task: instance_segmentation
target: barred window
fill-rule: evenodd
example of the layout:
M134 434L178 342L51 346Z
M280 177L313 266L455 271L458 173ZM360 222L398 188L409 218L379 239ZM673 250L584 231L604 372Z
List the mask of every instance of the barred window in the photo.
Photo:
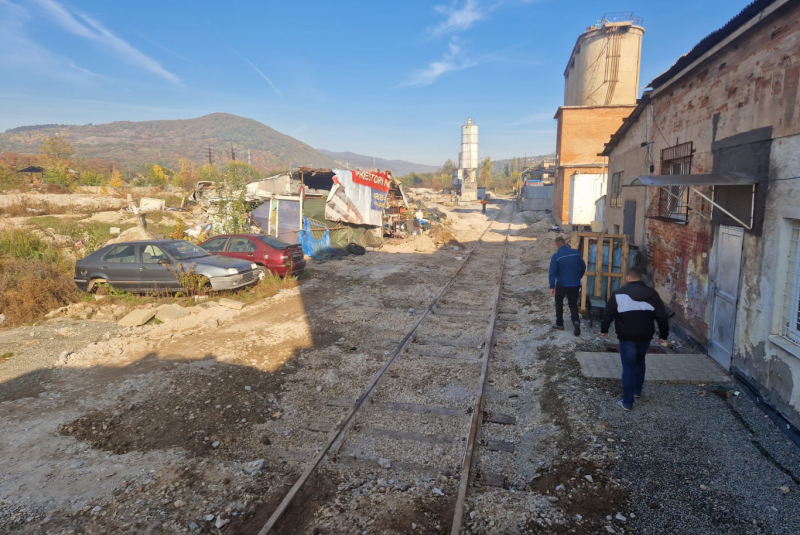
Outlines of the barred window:
M688 220L689 200L689 186L668 186L659 188L648 210L646 217L671 222L684 223ZM661 153L661 175L686 175L691 174L692 164L693 142L688 142L664 149Z
M781 335L796 343L800 344L800 220L790 220L791 224L787 269L781 320Z
M612 174L610 188L609 192L610 200L610 207L621 208L621 192L623 175L623 171Z

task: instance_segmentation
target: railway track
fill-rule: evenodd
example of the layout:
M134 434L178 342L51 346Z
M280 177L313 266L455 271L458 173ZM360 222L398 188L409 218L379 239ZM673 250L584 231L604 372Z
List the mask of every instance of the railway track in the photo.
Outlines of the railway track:
M328 439L308 464L258 534L276 533L276 527L316 470L325 462L356 466L383 475L387 469L395 473L450 473L448 494L437 488L439 495L452 500L451 535L461 534L465 500L476 477L475 464L480 447L495 451L513 451L514 444L501 441L479 441L481 423L486 422L513 425L516 418L502 414L491 414L484 410L487 378L501 295L508 245L508 233L514 208L512 203L505 203L496 217L486 228L464 259L461 265L390 354L357 399L330 399L326 405L348 410L335 427L320 421L315 430L328 432ZM460 466L455 471L436 466L436 461L419 463L401 461L403 444L421 444L430 449L432 457L460 460ZM483 485L503 486L503 476L483 473L479 477Z

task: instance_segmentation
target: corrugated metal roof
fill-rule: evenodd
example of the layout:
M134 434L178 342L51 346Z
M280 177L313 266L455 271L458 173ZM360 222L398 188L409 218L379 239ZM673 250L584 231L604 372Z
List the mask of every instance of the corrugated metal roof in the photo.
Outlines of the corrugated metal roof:
M738 173L727 173L721 174L669 175L649 175L635 176L625 187L644 186L727 186L748 185L757 184L760 180L756 177Z
M672 67L657 77L646 86L655 89L663 85L671 80L676 75L709 50L767 7L776 2L778 0L755 0L747 6L722 27L707 36L688 52L679 58Z

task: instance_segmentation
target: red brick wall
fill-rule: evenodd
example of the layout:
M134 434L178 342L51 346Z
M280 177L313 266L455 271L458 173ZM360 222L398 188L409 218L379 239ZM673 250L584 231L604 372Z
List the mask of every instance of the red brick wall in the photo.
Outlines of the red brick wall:
M711 226L704 218L691 215L687 224L670 223L652 219L648 219L646 258L655 286L675 314L673 321L677 321L683 329L687 331L701 344L707 345L709 301L710 297L708 279L709 258L711 247ZM701 202L697 196L692 193L692 202L696 206ZM656 193L656 188L651 188L651 199Z

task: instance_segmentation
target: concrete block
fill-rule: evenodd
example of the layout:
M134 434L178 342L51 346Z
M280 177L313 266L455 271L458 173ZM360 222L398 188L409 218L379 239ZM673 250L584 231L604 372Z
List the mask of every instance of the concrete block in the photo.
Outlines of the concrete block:
M241 310L245 305L245 303L225 298L219 299L219 305L228 308L235 310Z
M138 309L131 312L118 321L118 325L132 327L144 325L146 323L156 315L157 311L156 309Z
M160 321L165 322L171 321L190 315L191 312L177 304L165 305L167 306L158 307L155 317Z
M164 209L165 205L165 201L162 199L149 198L143 197L140 201L140 210L145 212L160 211Z
M216 301L207 301L196 304L198 308L208 309L220 306Z

